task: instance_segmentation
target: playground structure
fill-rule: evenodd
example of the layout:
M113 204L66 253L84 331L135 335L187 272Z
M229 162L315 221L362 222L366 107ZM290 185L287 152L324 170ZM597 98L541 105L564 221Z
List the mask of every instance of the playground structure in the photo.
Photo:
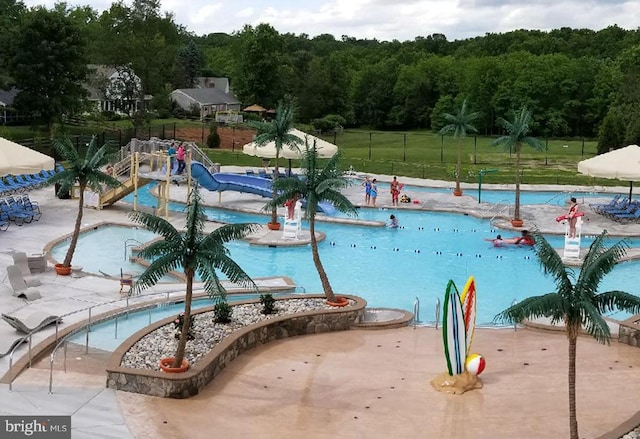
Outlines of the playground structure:
M221 202L221 193L227 190L255 194L267 198L272 197L272 180L265 177L219 172L219 165L212 162L204 152L194 143L182 142L188 152L185 156L185 170L183 174L177 174L177 159L168 156L168 149L176 141L153 138L146 141L134 139L119 151L117 162L111 165L107 171L121 182L120 186L97 193L86 190L84 197L84 206L100 209L113 204L128 195L134 193L133 210L138 211L137 190L154 180L158 186L157 193L158 203L155 211L156 215L168 218L169 206L169 187L171 183L186 184L189 194L194 180L203 188L219 193L218 201ZM336 208L323 202L319 208L330 215ZM72 189L72 198L78 198L78 186Z

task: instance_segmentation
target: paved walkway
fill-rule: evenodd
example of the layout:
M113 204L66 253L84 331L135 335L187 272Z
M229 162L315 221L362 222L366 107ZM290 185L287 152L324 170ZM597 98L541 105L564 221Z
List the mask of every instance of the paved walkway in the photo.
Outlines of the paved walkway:
M432 391L427 382L444 368L439 331L426 328L381 331L354 331L295 339L264 346L241 356L202 395L187 401L162 400L106 390L100 352L79 350L68 357L68 373L54 372L54 395L48 395L48 358L16 379L11 396L6 384L0 385L0 412L7 414L72 414L74 438L156 437L167 432L176 438L211 437L211 424L226 437L386 437L391 434L401 437L566 437L566 339L560 334L543 334L533 331L479 330L476 349L487 357L489 364L484 376L486 388L457 398ZM42 299L28 304L13 296L5 273L13 252L41 253L48 242L72 231L77 206L75 200L57 200L51 187L32 192L30 197L40 203L44 214L40 222L0 232L0 310L17 316L36 311L63 314L100 304L107 310L119 307L119 281L89 274L77 278L56 276L51 267L40 276ZM598 411L591 410L592 404L578 404L583 437L592 437L626 420L637 408L637 400L626 400L626 395L638 395L638 350L617 343L605 348L585 338L579 342L579 401L598 401ZM490 205L468 196L456 197L440 193L408 194L421 200L421 205L400 206L397 210L427 208L462 212L490 218L495 215ZM561 233L565 230L553 220L565 210L557 205L522 209L527 227L535 226L545 233ZM204 191L206 203L256 212L264 206L264 198L226 191L222 196ZM592 213L583 227L583 234L598 234L603 228L620 235L640 235L640 224L622 226ZM83 227L104 221L127 222L128 205L119 203L102 211L85 209ZM20 335L0 321L0 348ZM165 283L154 288L152 292L179 294L180 286ZM264 230L253 238L280 241L281 233ZM362 188L355 186L346 191L355 203L363 201ZM63 327L85 319L84 311L64 318ZM171 186L172 199L184 198L186 188ZM449 185L441 182L401 179L406 184ZM47 328L34 336L34 345L52 333L54 328ZM382 193L378 200L379 207L390 207L389 195ZM180 227L184 220L181 214L172 213L170 220ZM0 373L8 371L8 357L0 358ZM511 228L506 219L493 221L497 227ZM539 189L559 190L555 187L532 187ZM528 422L539 427L521 428ZM376 176L382 181L391 179L387 176ZM171 408L178 408L177 414L168 413ZM28 349L21 347L17 353L24 354ZM244 169L228 168L229 173Z

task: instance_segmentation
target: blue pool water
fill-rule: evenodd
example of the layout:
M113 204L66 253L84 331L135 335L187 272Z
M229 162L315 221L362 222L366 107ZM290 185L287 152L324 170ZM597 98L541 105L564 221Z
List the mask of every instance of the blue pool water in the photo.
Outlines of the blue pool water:
M154 322L170 317L177 316L179 313L184 311L184 303L177 303L168 305L160 305L144 310L131 312L127 315L122 315L118 317L118 327L116 332L115 319L110 320L93 325L89 334L89 346L108 351L113 351L127 338L132 334ZM245 294L232 294L227 296L229 303L251 299L257 299L257 295ZM68 338L70 342L80 344L86 344L86 331L82 331ZM192 308L195 310L201 308L212 306L212 302L206 298L204 299L197 299L192 302ZM278 293L273 295L277 297Z
M335 292L354 294L365 298L371 307L388 307L412 310L415 298L419 298L421 306L421 321L435 321L435 302L442 298L447 281L452 278L461 289L469 275L475 276L478 293L478 324L490 324L495 315L516 300L553 291L554 285L551 279L543 275L531 249L512 246L497 249L484 239L497 235L488 222L464 215L433 212L402 211L398 213L402 229L393 229L320 223L317 228L327 234L327 239L320 243L320 256ZM244 242L235 242L228 245L232 256L250 276L259 277L280 275L290 277L308 292L321 292L322 288L308 246L274 248L250 246ZM619 289L637 294L640 283L640 272L637 261L617 265L612 274L606 277L601 290ZM206 209L210 217L229 222L265 222L265 216L242 214L216 209ZM363 214L367 219L387 220L391 210L364 209ZM129 229L121 229L122 238L111 237L107 240L115 246L111 254L120 254ZM107 259L81 258L74 259L88 271L98 272L88 267L92 260L102 267L111 262ZM139 193L139 202L152 204L156 203L147 190ZM81 237L78 248L94 248L93 241ZM549 236L549 240L556 248L563 245L562 236ZM118 272L122 259L111 257L115 264L107 270ZM171 207L182 211L183 206L176 203ZM583 247L589 244L589 239L583 239ZM134 229L133 233L139 236L142 231Z

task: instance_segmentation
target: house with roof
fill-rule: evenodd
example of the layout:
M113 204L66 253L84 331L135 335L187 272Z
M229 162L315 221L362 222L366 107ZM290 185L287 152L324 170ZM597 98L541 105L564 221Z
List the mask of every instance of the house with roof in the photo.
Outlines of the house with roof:
M11 120L19 116L17 114L12 108L14 103L15 98L19 91L17 88L13 87L8 90L0 90L0 123L5 124Z
M241 106L239 100L233 96L216 87L208 87L206 88L199 88L177 89L170 93L170 97L174 102L186 111L191 111L194 107L199 109L199 116L201 120L220 112L233 113L239 112Z
M93 104L98 111L103 112L112 112L123 115L130 115L142 108L143 100L145 109L153 97L150 95L142 95L142 85L141 80L129 66L119 66L89 65L89 72L88 79L84 86L87 91L89 102Z

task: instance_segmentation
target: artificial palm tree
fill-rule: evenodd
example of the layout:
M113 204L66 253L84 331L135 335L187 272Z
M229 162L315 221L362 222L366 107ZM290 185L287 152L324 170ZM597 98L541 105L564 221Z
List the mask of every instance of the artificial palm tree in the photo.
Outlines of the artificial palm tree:
M215 270L219 270L231 281L257 290L255 283L230 256L225 244L233 240L241 239L256 229L257 224L233 224L225 225L208 234L204 233L205 215L199 192L198 185L190 194L184 233L180 232L168 221L152 214L132 211L129 216L135 221L163 238L142 249L139 256L152 261L148 268L143 272L133 287L132 292L136 293L155 284L170 271L182 269L186 279L186 290L184 304L184 318L176 351L173 367L179 367L183 360L189 331L184 329L191 327L191 309L194 277L197 273L204 282L204 288L211 299L218 303L226 302L226 292Z
M282 149L286 146L293 150L298 151L300 146L303 142L299 137L289 132L293 127L293 122L295 114L295 106L291 103L280 102L277 107L276 117L271 122L261 122L253 124L258 132L254 141L258 147L264 146L271 142L274 142L276 151L273 181L276 182L279 176L279 159ZM277 224L277 204L272 207L270 224ZM276 188L273 184L273 197L276 198Z
M71 267L72 258L76 248L82 222L84 202L84 192L87 188L97 193L101 192L104 186L115 187L121 184L118 180L100 169L112 161L113 147L108 143L98 147L97 137L93 136L86 147L79 148L68 138L54 140L53 147L67 164L62 171L58 172L48 179L48 184L60 184L58 195L69 192L73 186L77 184L79 188L78 211L69 247L63 262L63 267Z
M446 113L442 115L449 124L443 127L439 132L441 135L453 133L453 137L457 140L457 157L456 180L456 186L454 191L454 195L462 195L462 191L460 186L461 168L461 156L462 152L461 139L466 137L467 132L475 132L478 130L471 124L480 116L479 112L468 113L467 106L467 100L465 99L460 107L455 114Z
M496 139L492 145L503 145L507 150L515 149L516 156L515 171L515 194L514 221L521 222L520 211L521 154L522 145L527 145L532 147L537 150L542 150L543 146L542 142L536 138L527 135L530 130L530 125L532 121L532 113L523 106L519 112L514 112L512 122L499 117L498 121L508 133Z
M623 310L635 313L640 312L640 298L626 292L615 290L598 293L598 287L604 276L613 270L617 262L625 255L628 244L624 239L609 247L604 244L608 232L604 231L591 245L584 259L580 273L574 285L575 274L572 269L565 267L559 254L540 233L535 233L536 244L534 248L539 262L545 273L551 275L555 280L557 291L540 296L530 297L508 308L496 316L496 320L506 322L521 322L526 319L545 317L551 318L552 325L563 321L569 343L569 363L568 374L570 439L578 439L578 426L576 412L576 351L578 334L582 328L602 344L609 343L611 338L609 327L602 314L615 310Z
M319 275L326 299L331 302L335 302L335 296L327 275L320 259L315 231L315 219L318 211L319 203L324 202L332 203L338 211L356 216L357 211L354 205L339 190L350 185L339 165L339 154L335 155L327 161L324 167L320 167L319 159L315 141L309 149L308 144L303 156L303 178L284 178L273 182L273 186L278 191L276 196L264 207L273 208L280 205L293 198L306 200L305 217L309 222L311 246L313 261Z

